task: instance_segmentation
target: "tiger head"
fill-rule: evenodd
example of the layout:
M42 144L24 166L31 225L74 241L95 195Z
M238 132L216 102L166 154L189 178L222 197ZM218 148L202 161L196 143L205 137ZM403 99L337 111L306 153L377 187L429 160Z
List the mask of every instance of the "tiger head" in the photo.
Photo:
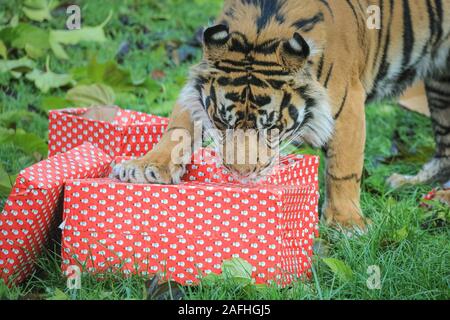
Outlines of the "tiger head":
M276 161L280 146L287 142L301 143L306 142L316 147L324 145L331 136L333 124L326 91L313 76L309 59L311 52L310 44L298 33L294 33L290 39L273 39L258 43L253 43L247 39L245 35L238 32L230 32L226 25L217 25L204 30L203 60L191 70L190 80L181 96L180 102L191 109L194 119L209 123L211 127L221 133L224 165L239 177L253 180L261 176L271 168Z

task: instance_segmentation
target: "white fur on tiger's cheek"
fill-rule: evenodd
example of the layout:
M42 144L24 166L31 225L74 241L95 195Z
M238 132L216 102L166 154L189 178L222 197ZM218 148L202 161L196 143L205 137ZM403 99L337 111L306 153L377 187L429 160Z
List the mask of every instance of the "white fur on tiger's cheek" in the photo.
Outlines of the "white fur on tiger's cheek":
M334 120L332 116L331 109L329 103L325 100L320 101L318 105L310 109L312 115L312 119L309 123L305 130L305 134L303 135L303 139L310 144L315 147L321 147L327 143L332 136L334 129Z
M193 122L201 122L204 128L212 128L212 123L200 100L200 94L189 81L182 90L180 96L178 100L178 104L184 109L188 110L192 117ZM205 100L202 102L205 103Z
M178 104L184 109L188 110L190 112L192 121L195 125L201 124L204 130L203 133L214 140L217 144L220 140L220 136L214 128L215 128L208 114L205 110L200 99L200 93L196 90L192 80L190 80L185 86L182 90L180 96L178 100ZM197 141L194 141L194 146L198 145ZM203 104L206 104L205 98L204 97ZM198 137L194 135L194 139L203 137Z
M323 52L323 49L318 47L315 42L310 39L306 38L305 39L305 40L308 45L310 49L310 57L317 56L315 55L319 54Z

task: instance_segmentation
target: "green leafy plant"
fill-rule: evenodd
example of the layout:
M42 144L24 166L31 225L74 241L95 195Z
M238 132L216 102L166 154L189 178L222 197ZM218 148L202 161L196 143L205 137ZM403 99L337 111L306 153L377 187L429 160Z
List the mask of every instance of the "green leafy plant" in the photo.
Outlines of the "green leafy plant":
M0 60L0 73L9 73L15 78L20 78L23 74L28 72L34 69L35 67L35 62L26 57L25 57L15 60Z
M70 84L74 84L73 77L69 74L58 74L51 71L50 66L50 61L48 56L47 59L45 71L35 69L26 75L26 78L34 82L35 86L43 92L46 93L53 88L59 88Z
M15 178L16 177L9 175L1 164L0 165L0 195L3 196L7 196L10 192L12 188Z
M80 85L73 88L68 91L66 95L66 100L67 100L78 106L106 105L113 105L115 101L115 95L114 90L110 87L104 84L93 84L91 85Z
M34 21L42 22L43 21L52 19L51 11L58 6L59 2L54 0L25 0L24 5L22 9L26 16L30 19Z
M345 282L352 280L353 276L353 272L351 268L344 262L341 260L334 258L323 258L322 260L331 270L339 279Z
M88 26L78 30L51 30L49 33L49 45L53 52L58 58L65 59L70 59L64 48L63 45L76 45L82 42L96 42L101 43L106 41L106 37L104 31L104 26L108 23L112 16L112 12L110 12L108 16L104 22L98 26L92 27Z
M13 144L18 148L30 155L33 155L37 161L47 156L48 151L48 147L45 141L35 134L33 133L29 133L22 129L15 129L17 130L9 129L4 129L0 128L0 144L9 143Z

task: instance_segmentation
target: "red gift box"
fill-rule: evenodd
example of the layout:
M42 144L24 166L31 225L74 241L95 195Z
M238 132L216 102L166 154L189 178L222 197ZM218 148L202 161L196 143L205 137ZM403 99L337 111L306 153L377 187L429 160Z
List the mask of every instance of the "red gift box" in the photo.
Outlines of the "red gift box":
M33 263L49 239L49 234L56 229L57 218L61 219L60 211L62 202L63 185L66 179L100 177L107 175L110 167L111 158L98 148L86 143L66 153L62 153L34 165L20 172L10 195L0 216L0 277L7 283L11 282L18 283L24 279L32 271Z
M162 272L165 276L182 284L195 283L202 274L220 273L223 260L239 257L248 261L253 267L252 275L258 284L274 280L281 283L287 283L309 271L314 236L317 232L318 210L318 182L317 175L319 158L315 156L291 156L284 158L273 174L260 183L251 185L239 184L223 169L213 161L208 151L200 157L202 163L190 165L180 185L136 185L123 183L110 179L70 180L66 186L64 200L64 226L62 238L62 270L77 266L86 271L96 273L120 270L126 274L135 273L146 275Z
M135 111L125 110L115 107L98 107L94 108L77 108L57 110L50 111L49 118L49 155L51 156L61 152L65 152L85 142L91 143L95 146L103 150L113 157L120 156L133 156L137 157L145 155L160 139L168 124L168 119Z

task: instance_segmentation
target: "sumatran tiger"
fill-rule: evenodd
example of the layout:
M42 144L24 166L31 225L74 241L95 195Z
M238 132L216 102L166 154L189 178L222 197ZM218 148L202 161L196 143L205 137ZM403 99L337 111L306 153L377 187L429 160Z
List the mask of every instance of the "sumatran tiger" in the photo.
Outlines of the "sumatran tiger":
M417 80L424 80L436 142L436 154L415 177L395 175L388 179L394 187L408 182L417 183L450 180L450 0L230 0L225 2L216 24L204 30L203 41L203 60L191 69L190 76L173 110L168 130L156 147L142 158L117 165L113 172L120 180L133 183L178 183L184 172L184 165L174 158L187 155L172 152L180 142L173 137L173 132L182 130L193 135L194 122L203 120L203 125L224 131L228 129L257 130L277 128L281 139L323 148L326 159L326 199L323 210L323 216L328 224L350 229L357 228L366 229L368 221L360 210L360 184L362 176L366 135L365 103L398 95ZM227 167L236 174L245 177L262 175L272 164L272 157L254 164L228 163ZM379 8L379 28L368 27L370 5ZM267 148L274 147L267 138Z

